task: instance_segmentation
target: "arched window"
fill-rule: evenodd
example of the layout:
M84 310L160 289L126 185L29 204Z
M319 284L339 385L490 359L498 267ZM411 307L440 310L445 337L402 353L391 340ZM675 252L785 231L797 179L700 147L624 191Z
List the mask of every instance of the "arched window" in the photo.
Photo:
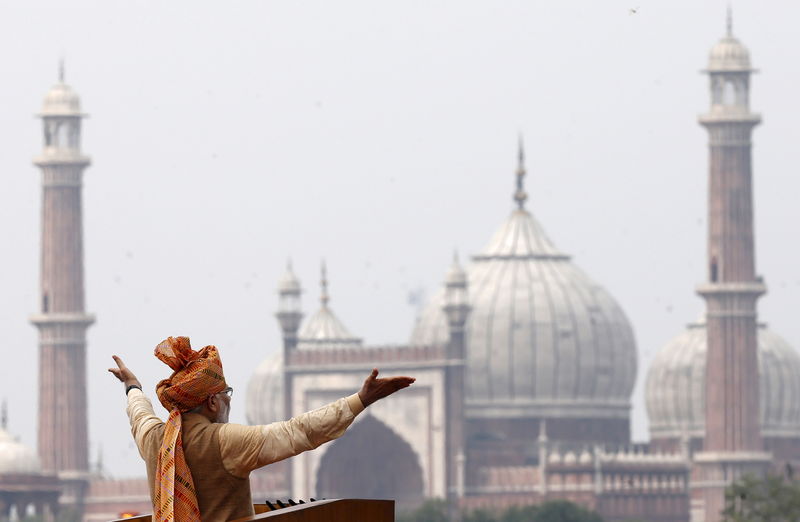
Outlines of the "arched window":
M734 85L733 81L729 80L725 82L723 89L723 105L729 106L730 105L735 105L737 100L736 93L736 89Z

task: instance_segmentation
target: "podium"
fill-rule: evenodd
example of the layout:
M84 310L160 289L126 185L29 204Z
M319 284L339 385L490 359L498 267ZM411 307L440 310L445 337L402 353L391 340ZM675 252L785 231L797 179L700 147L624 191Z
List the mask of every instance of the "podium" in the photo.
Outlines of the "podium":
M332 499L330 500L320 500L310 503L301 504L258 514L248 517L237 519L231 522L245 522L265 520L273 522L394 522L394 500L339 499Z
M329 499L300 504L270 511L266 504L254 504L256 515L237 519L229 522L248 522L253 521L286 522L394 522L394 500L341 499ZM151 514L131 518L115 520L111 522L152 522Z

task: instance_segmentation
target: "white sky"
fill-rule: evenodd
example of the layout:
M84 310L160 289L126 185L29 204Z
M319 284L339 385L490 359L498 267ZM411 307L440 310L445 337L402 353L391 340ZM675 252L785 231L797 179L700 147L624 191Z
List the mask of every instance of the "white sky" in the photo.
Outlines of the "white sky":
M154 345L168 335L190 335L196 348L213 343L221 349L228 379L237 389L232 420L244 422L244 388L255 365L281 345L274 314L276 284L289 255L307 291L303 304L309 314L317 307L319 260L327 258L333 309L351 330L371 344L406 342L416 313L407 301L409 291L437 289L456 247L464 255L477 253L511 211L517 132L526 135L529 206L556 244L621 303L635 329L640 357L639 383L634 394L634 435L646 438L642 383L653 353L703 311L693 286L703 279L705 262L706 136L695 117L708 107L707 80L697 72L705 66L708 50L724 32L724 0L484 1L248 1L236 2L15 1L0 6L0 174L6 182L0 193L0 229L5 247L0 275L0 324L5 362L0 368L0 396L9 400L10 431L32 446L36 444L37 334L26 318L37 310L40 176L30 159L41 150L41 125L33 116L56 77L59 57L65 56L67 81L80 93L86 113L83 149L94 161L85 174L84 205L88 310L99 318L88 334L91 458L102 444L106 467L117 477L145 473L128 434L121 388L106 372L112 353L122 354L150 390L168 369L151 355ZM751 50L754 65L762 71L753 81L752 105L765 119L755 133L754 159L758 266L771 290L761 303L761 317L794 346L800 346L800 323L797 319L800 253L789 227L799 220L797 158L799 3L740 0L734 3L734 32Z

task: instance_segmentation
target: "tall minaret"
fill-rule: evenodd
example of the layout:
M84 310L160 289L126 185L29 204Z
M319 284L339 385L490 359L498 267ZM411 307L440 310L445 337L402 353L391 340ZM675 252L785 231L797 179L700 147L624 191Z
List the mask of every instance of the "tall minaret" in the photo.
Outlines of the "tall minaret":
M698 293L705 299L708 343L706 367L706 426L704 450L697 458L704 464L706 485L716 481L717 487L709 487L705 495L706 521L718 520L724 502L724 486L744 472L760 472L770 457L764 453L760 431L757 344L757 299L767 291L755 270L751 153L751 136L753 128L760 123L760 116L749 111L749 93L751 69L748 50L733 36L731 16L729 9L726 36L712 48L707 73L710 77L711 109L698 120L709 132L709 191L708 282L698 287Z
M443 310L447 319L449 338L446 348L447 363L444 373L446 399L445 408L446 467L445 471L449 520L456 522L461 520L459 502L464 493L465 458L464 429L464 406L466 342L466 323L471 309L468 296L468 276L459 263L457 254L454 258L445 280L445 299Z
M296 349L298 340L298 332L303 316L301 304L301 297L302 291L300 283L293 271L291 261L287 261L286 273L281 278L278 289L279 299L278 310L275 314L281 328L283 340L282 376L283 392L282 416L287 419L291 417L293 396L292 391L291 354ZM286 469L286 483L291 494L293 471L292 466L288 465Z
M85 312L81 194L83 171L91 161L80 152L81 113L79 97L64 81L64 71L62 63L58 82L46 95L41 114L44 131L44 149L34 162L42 172L40 311L30 319L39 331L39 409L38 450L44 471L56 473L65 482L61 502L80 512L88 477L87 395L86 388L86 331L95 318Z

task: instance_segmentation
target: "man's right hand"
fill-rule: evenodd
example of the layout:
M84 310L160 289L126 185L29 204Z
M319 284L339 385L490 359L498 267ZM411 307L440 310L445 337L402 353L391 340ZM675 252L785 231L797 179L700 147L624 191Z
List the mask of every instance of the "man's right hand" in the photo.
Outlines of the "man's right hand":
M135 385L141 388L141 384L133 373L124 363L121 358L115 355L111 356L117 365L117 368L109 368L108 371L114 375L119 381L123 383L126 388L131 385Z

